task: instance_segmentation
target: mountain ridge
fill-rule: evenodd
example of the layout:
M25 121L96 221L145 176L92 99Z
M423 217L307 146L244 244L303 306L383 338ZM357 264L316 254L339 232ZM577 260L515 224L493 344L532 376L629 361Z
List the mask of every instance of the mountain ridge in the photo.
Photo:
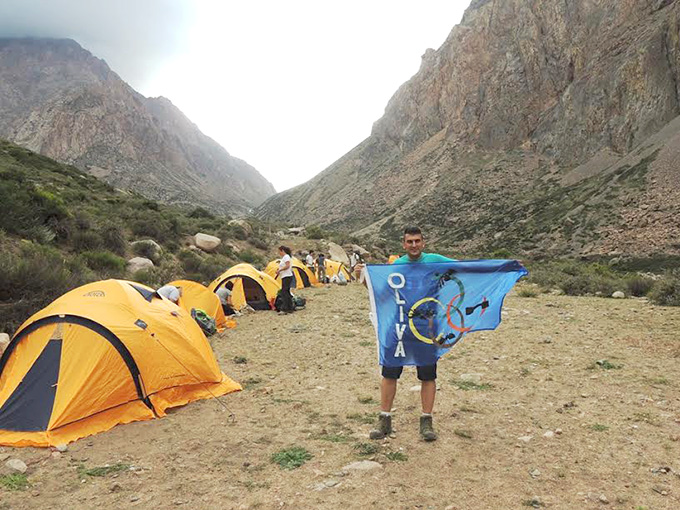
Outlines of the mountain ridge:
M493 0L473 2L439 50L426 50L419 71L396 91L368 138L307 183L269 199L257 209L259 218L285 217L296 223L314 223L380 237L393 237L404 223L421 223L441 245L461 247L474 251L505 248L537 255L588 255L622 251L641 254L656 251L677 253L673 216L680 213L680 191L674 182L662 189L655 185L676 164L678 136L655 140L654 136L666 129L676 133L675 119L680 115L680 2L651 2L644 0L589 2ZM641 229L659 242L626 242L618 231L626 228L633 202L663 211L662 217ZM572 189L567 182L580 172L581 184ZM645 159L641 175L624 171L635 168ZM575 214L571 211L580 204L584 207Z
M154 199L181 205L202 205L219 212L243 215L275 192L274 187L246 162L230 155L227 150L206 135L166 98L146 98L127 84L101 60L70 39L2 38L0 44L0 136L65 163L84 169L117 187L136 190Z

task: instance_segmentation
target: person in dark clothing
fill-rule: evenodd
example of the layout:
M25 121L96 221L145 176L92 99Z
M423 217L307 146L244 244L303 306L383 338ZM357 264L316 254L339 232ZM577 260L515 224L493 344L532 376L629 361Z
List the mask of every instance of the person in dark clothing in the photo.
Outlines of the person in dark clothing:
M320 283L326 283L326 274L325 261L325 257L323 253L319 253L316 260L317 270L317 278Z
M280 313L291 313L294 311L293 302L293 298L290 291L293 280L293 275L291 251L289 247L283 245L278 247L281 258L276 274L276 278L281 277L282 286L282 290L281 294L282 298L282 305Z

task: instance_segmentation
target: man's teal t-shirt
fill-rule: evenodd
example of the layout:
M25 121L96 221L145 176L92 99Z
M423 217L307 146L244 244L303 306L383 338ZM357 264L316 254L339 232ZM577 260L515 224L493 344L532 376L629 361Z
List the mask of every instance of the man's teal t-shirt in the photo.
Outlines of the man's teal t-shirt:
M395 260L392 264L424 263L441 262L453 262L457 260L452 259L439 254L422 252L420 256L417 260L411 260L407 254Z

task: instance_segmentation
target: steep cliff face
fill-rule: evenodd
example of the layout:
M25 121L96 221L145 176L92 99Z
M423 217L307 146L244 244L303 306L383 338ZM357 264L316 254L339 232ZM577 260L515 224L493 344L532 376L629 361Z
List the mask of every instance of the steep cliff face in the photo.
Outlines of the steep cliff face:
M135 190L150 197L177 204L198 205L233 214L244 214L275 192L272 186L252 167L243 161L233 157L221 146L205 135L165 98L146 99L125 83L101 61L71 40L19 39L0 39L0 136L53 158L82 168L118 187Z
M667 199L678 192L678 169L664 190L655 188L672 169L678 157L675 117L680 116L680 2L676 0L475 0L439 50L426 50L419 72L395 93L369 138L308 183L270 199L258 209L261 217L284 216L300 222L316 222L384 235L393 235L404 222L415 221L428 227L441 244L480 250L500 247L554 253L597 253L624 249L629 252L678 251L671 236L677 233L671 218L680 212L680 201ZM640 227L657 241L652 245L626 242L617 232L630 227L624 210L639 203L658 210L667 221Z

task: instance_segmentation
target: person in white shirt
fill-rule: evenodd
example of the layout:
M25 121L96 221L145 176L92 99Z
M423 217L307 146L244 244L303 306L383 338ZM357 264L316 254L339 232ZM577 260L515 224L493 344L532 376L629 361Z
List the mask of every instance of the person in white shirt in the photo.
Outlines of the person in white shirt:
M281 245L283 246L279 246L279 253L281 257L276 274L276 278L281 277L282 287L282 306L281 312L286 313L291 313L294 311L293 306L293 298L290 291L293 279L293 275L291 251L289 247Z
M172 285L165 285L158 289L157 293L162 296L176 304L177 304L182 294L181 290L182 289Z
M314 251L310 251L306 257L305 262L307 266L313 274L315 272L314 259Z

